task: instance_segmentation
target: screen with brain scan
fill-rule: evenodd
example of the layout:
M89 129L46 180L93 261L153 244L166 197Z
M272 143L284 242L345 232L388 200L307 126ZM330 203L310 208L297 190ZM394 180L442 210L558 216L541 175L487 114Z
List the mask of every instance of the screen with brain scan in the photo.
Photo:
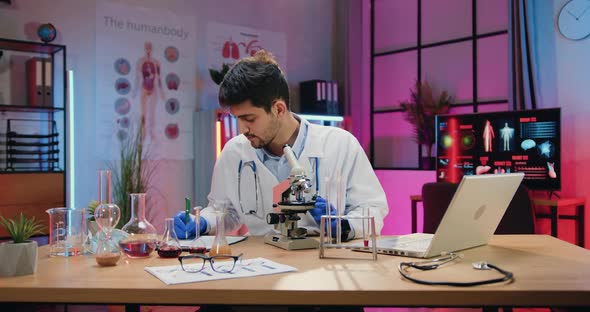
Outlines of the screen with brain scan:
M496 174L500 173L525 172L524 184L530 189L543 190L559 190L561 186L560 141L560 108L536 110L465 114L457 115L439 115L436 120L437 180L458 183L464 175Z

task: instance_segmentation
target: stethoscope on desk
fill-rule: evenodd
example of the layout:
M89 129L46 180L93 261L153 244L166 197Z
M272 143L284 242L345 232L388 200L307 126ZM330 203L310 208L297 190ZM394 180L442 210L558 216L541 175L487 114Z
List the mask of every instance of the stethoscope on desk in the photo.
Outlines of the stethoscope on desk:
M426 271L436 269L445 264L462 257L458 254L454 253L449 253L449 254L435 259L416 262L403 262L399 263L398 268L399 273L406 279L419 284L428 285L440 285L462 287L468 287L503 282L510 282L514 280L514 276L512 272L506 271L492 264L482 261L472 263L472 267L477 270L490 270L492 269L502 274L502 277L492 279L469 282L432 281L418 279L410 276L408 270L410 268L419 269L417 270Z
M247 215L251 215L259 217L264 217L258 215L259 207L259 186L260 182L258 176L256 163L252 160L250 161L246 161L240 160L238 167L238 199L241 211ZM246 211L243 206L241 193L241 180L244 167L250 167L254 177L255 197L256 201L256 205L255 209ZM317 194L319 190L319 183L316 181L319 181L319 158L315 156L315 162L316 194Z

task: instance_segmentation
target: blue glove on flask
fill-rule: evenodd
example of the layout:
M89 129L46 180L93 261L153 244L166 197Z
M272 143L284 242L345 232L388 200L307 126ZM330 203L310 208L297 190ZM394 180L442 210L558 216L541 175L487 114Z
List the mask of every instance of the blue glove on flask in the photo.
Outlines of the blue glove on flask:
M196 235L196 229L195 216L191 215L188 223L185 223L185 211L179 211L174 217L174 223L175 231L179 239L193 239ZM200 217L200 235L204 234L207 228L207 221L202 217Z

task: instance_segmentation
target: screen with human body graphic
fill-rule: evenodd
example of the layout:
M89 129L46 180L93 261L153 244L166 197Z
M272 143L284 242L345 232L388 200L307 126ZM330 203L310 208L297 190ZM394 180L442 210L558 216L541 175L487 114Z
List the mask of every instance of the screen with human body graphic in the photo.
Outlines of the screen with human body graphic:
M560 108L547 109L452 115L439 115L436 120L437 180L458 183L464 175L472 175L517 172L525 172L523 183L530 189L543 190L559 190L561 186L561 171L560 154L561 150L560 129Z

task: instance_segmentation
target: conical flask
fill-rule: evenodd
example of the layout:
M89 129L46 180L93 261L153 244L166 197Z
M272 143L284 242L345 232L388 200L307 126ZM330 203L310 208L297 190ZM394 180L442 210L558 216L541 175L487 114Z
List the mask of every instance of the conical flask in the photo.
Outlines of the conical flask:
M131 213L130 220L123 226L122 230L128 234L126 238L119 241L119 246L128 257L133 258L144 258L149 257L156 247L157 241L157 232L154 226L146 220L145 214L146 194L144 193L130 193L131 207Z
M158 244L158 255L163 258L177 258L182 253L182 249L180 244L176 233L174 227L174 218L165 218L165 230L163 234L161 239Z
M117 205L112 203L111 190L111 170L100 170L98 174L98 181L99 187L98 191L99 197L99 203L94 212L94 217L99 228L97 248L95 252L95 258L97 263L101 266L115 266L121 257L121 252L111 236L112 231L120 219L120 209Z
M196 235L194 239L190 242L189 247L189 253L193 253L202 254L206 253L206 249L207 249L206 245L200 233L201 229L200 218L200 210L202 209L201 205L193 208L193 214L195 215L196 231Z
M227 209L229 205L229 202L223 201L219 201L214 204L214 211L216 218L216 234L214 238L210 252L210 256L223 255L231 255L231 249L226 238L225 227L225 217L227 213Z

